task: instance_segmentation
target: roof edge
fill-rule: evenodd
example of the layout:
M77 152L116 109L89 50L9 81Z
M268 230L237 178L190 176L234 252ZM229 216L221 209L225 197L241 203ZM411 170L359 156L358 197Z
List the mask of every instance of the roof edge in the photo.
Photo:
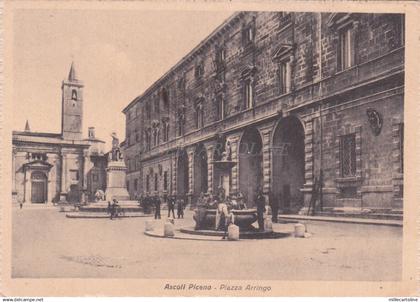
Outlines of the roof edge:
M220 31L226 26L232 25L234 22L244 14L244 11L236 11L229 17L218 26L206 37L180 60L174 65L164 74L151 85L141 94L133 99L121 112L125 114L139 99L141 99L147 95L152 91L153 91L155 87L163 81L172 73L180 67L186 62L188 58L199 52L199 50L206 46L206 45L212 38L216 36L219 31Z

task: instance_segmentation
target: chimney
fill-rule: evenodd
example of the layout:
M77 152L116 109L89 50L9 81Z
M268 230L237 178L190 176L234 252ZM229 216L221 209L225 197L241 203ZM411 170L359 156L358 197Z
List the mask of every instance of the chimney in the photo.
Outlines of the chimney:
M89 127L88 130L88 138L90 139L94 139L95 137L95 127Z

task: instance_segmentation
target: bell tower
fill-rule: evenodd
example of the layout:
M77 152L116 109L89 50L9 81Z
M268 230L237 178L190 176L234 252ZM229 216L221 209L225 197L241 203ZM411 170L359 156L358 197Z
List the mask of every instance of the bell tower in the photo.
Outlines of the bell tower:
M74 63L72 62L68 77L67 79L63 80L62 85L62 128L61 132L63 139L70 140L82 140L82 130L83 108L83 83L77 79Z

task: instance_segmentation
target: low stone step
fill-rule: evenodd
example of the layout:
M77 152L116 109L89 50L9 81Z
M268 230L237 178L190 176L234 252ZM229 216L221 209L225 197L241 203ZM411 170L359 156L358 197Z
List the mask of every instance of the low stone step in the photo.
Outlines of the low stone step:
M378 219L387 220L385 219L394 220L403 220L403 214L385 213L368 213L358 212L360 213L352 212L327 212L323 211L325 212L316 212L317 217L318 216L331 217L338 217L359 218Z
M110 219L110 215L108 213L100 212L73 212L71 213L67 213L66 216L68 218L94 218L92 219L100 218L105 219L103 218ZM128 212L121 214L115 219L122 218L127 218L146 217L150 217L153 215L149 214L145 214L141 212L131 212L127 213Z

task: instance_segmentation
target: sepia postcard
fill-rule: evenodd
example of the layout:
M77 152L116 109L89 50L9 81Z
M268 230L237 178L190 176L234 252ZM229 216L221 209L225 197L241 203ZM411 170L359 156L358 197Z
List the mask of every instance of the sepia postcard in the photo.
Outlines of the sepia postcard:
M1 275L0 291L3 296L207 296L295 297L300 296L362 296L409 297L418 295L418 260L417 243L419 142L419 5L413 2L279 1L202 1L4 1L2 7L1 193Z

